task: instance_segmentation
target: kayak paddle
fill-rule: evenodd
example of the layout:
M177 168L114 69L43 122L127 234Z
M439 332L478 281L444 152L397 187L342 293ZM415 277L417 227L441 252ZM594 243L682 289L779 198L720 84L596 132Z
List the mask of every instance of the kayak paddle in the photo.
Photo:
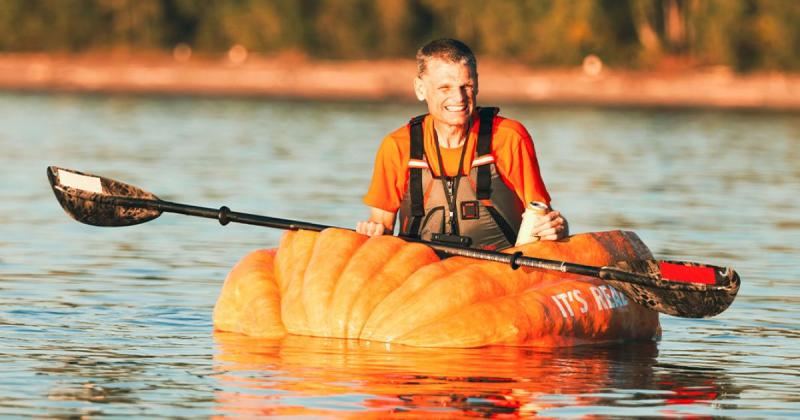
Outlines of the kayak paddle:
M512 254L485 250L464 248L419 240L442 254L493 261L508 264L515 269L523 266L588 276L603 279L622 291L636 303L660 312L676 316L694 318L710 317L725 311L734 300L740 285L739 276L733 269L689 262L649 260L623 261L611 266L597 267L525 256L520 252ZM227 206L215 209L165 201L137 187L96 175L50 166L46 172L56 197L68 215L80 222L96 226L127 226L148 222L167 212L217 219L222 226L232 222L290 230L322 231L330 226L231 211Z

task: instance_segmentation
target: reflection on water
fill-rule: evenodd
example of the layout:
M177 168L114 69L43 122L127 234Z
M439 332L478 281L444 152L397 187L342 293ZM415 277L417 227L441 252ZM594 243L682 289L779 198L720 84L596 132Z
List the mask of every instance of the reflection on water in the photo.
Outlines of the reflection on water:
M222 390L217 393L217 409L223 413L247 415L307 415L365 410L376 417L383 417L387 412L439 416L446 415L495 416L504 414L554 416L575 416L589 410L595 413L633 416L651 413L670 415L688 415L680 405L713 406L720 400L736 399L739 392L721 369L660 364L655 343L583 347L553 350L500 347L477 349L421 349L355 341L304 337L288 337L279 341L260 340L229 333L215 333L219 353L215 357L216 378Z
M378 139L423 110L416 104L318 103L220 99L0 94L0 161L3 165L0 199L0 417L158 416L181 417L278 414L355 416L512 416L534 414L547 417L642 416L786 418L800 416L800 344L800 304L796 284L800 276L800 121L796 114L630 109L503 107L503 113L521 120L533 133L544 177L557 206L569 217L573 232L633 229L658 257L734 266L743 278L742 290L730 309L718 317L701 320L662 316L663 340L656 345L634 344L549 351L515 348L425 350L359 342L291 337L276 343L211 332L211 310L227 270L249 250L277 245L279 231L232 224L223 228L208 220L169 214L141 226L105 229L81 225L66 218L49 189L44 170L50 164L101 174L137 185L168 200L350 227L366 214L360 198L368 184Z

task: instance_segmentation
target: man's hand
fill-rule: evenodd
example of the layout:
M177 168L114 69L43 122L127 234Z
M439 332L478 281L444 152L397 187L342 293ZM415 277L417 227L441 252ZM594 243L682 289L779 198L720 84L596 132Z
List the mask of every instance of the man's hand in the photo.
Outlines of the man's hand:
M567 222L560 212L553 210L538 219L539 224L534 226L532 230L532 236L538 236L540 240L557 240L565 237L569 235L568 223Z
M371 208L371 215L369 219L370 220L357 222L356 232L368 236L377 236L385 234L391 234L395 221L396 213L389 212L378 208Z
M371 236L379 236L383 234L385 230L385 226L381 223L370 221L362 221L357 223L356 232L364 235Z

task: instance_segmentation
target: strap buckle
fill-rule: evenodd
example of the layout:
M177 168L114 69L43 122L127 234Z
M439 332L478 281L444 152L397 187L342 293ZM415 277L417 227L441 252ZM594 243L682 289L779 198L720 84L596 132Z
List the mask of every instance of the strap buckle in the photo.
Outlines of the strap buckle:
M431 242L439 243L449 245L455 245L463 247L470 247L472 244L472 238L465 236L456 235L443 233L433 233L431 236Z

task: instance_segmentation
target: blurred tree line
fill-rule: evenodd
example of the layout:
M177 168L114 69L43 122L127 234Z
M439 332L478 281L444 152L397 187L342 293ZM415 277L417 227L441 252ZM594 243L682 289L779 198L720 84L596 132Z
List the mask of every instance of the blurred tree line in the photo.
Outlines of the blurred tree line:
M726 65L738 70L800 70L800 0L334 0L3 0L0 4L0 52L73 52L119 50L137 51L170 50L179 44L189 45L195 53L217 54L238 43L256 54L295 51L314 57L333 59L410 58L420 45L431 39L446 36L462 39L474 48L480 58L511 59L518 62L549 66L574 66L590 53L618 67L657 67L666 57L677 58L694 65Z

